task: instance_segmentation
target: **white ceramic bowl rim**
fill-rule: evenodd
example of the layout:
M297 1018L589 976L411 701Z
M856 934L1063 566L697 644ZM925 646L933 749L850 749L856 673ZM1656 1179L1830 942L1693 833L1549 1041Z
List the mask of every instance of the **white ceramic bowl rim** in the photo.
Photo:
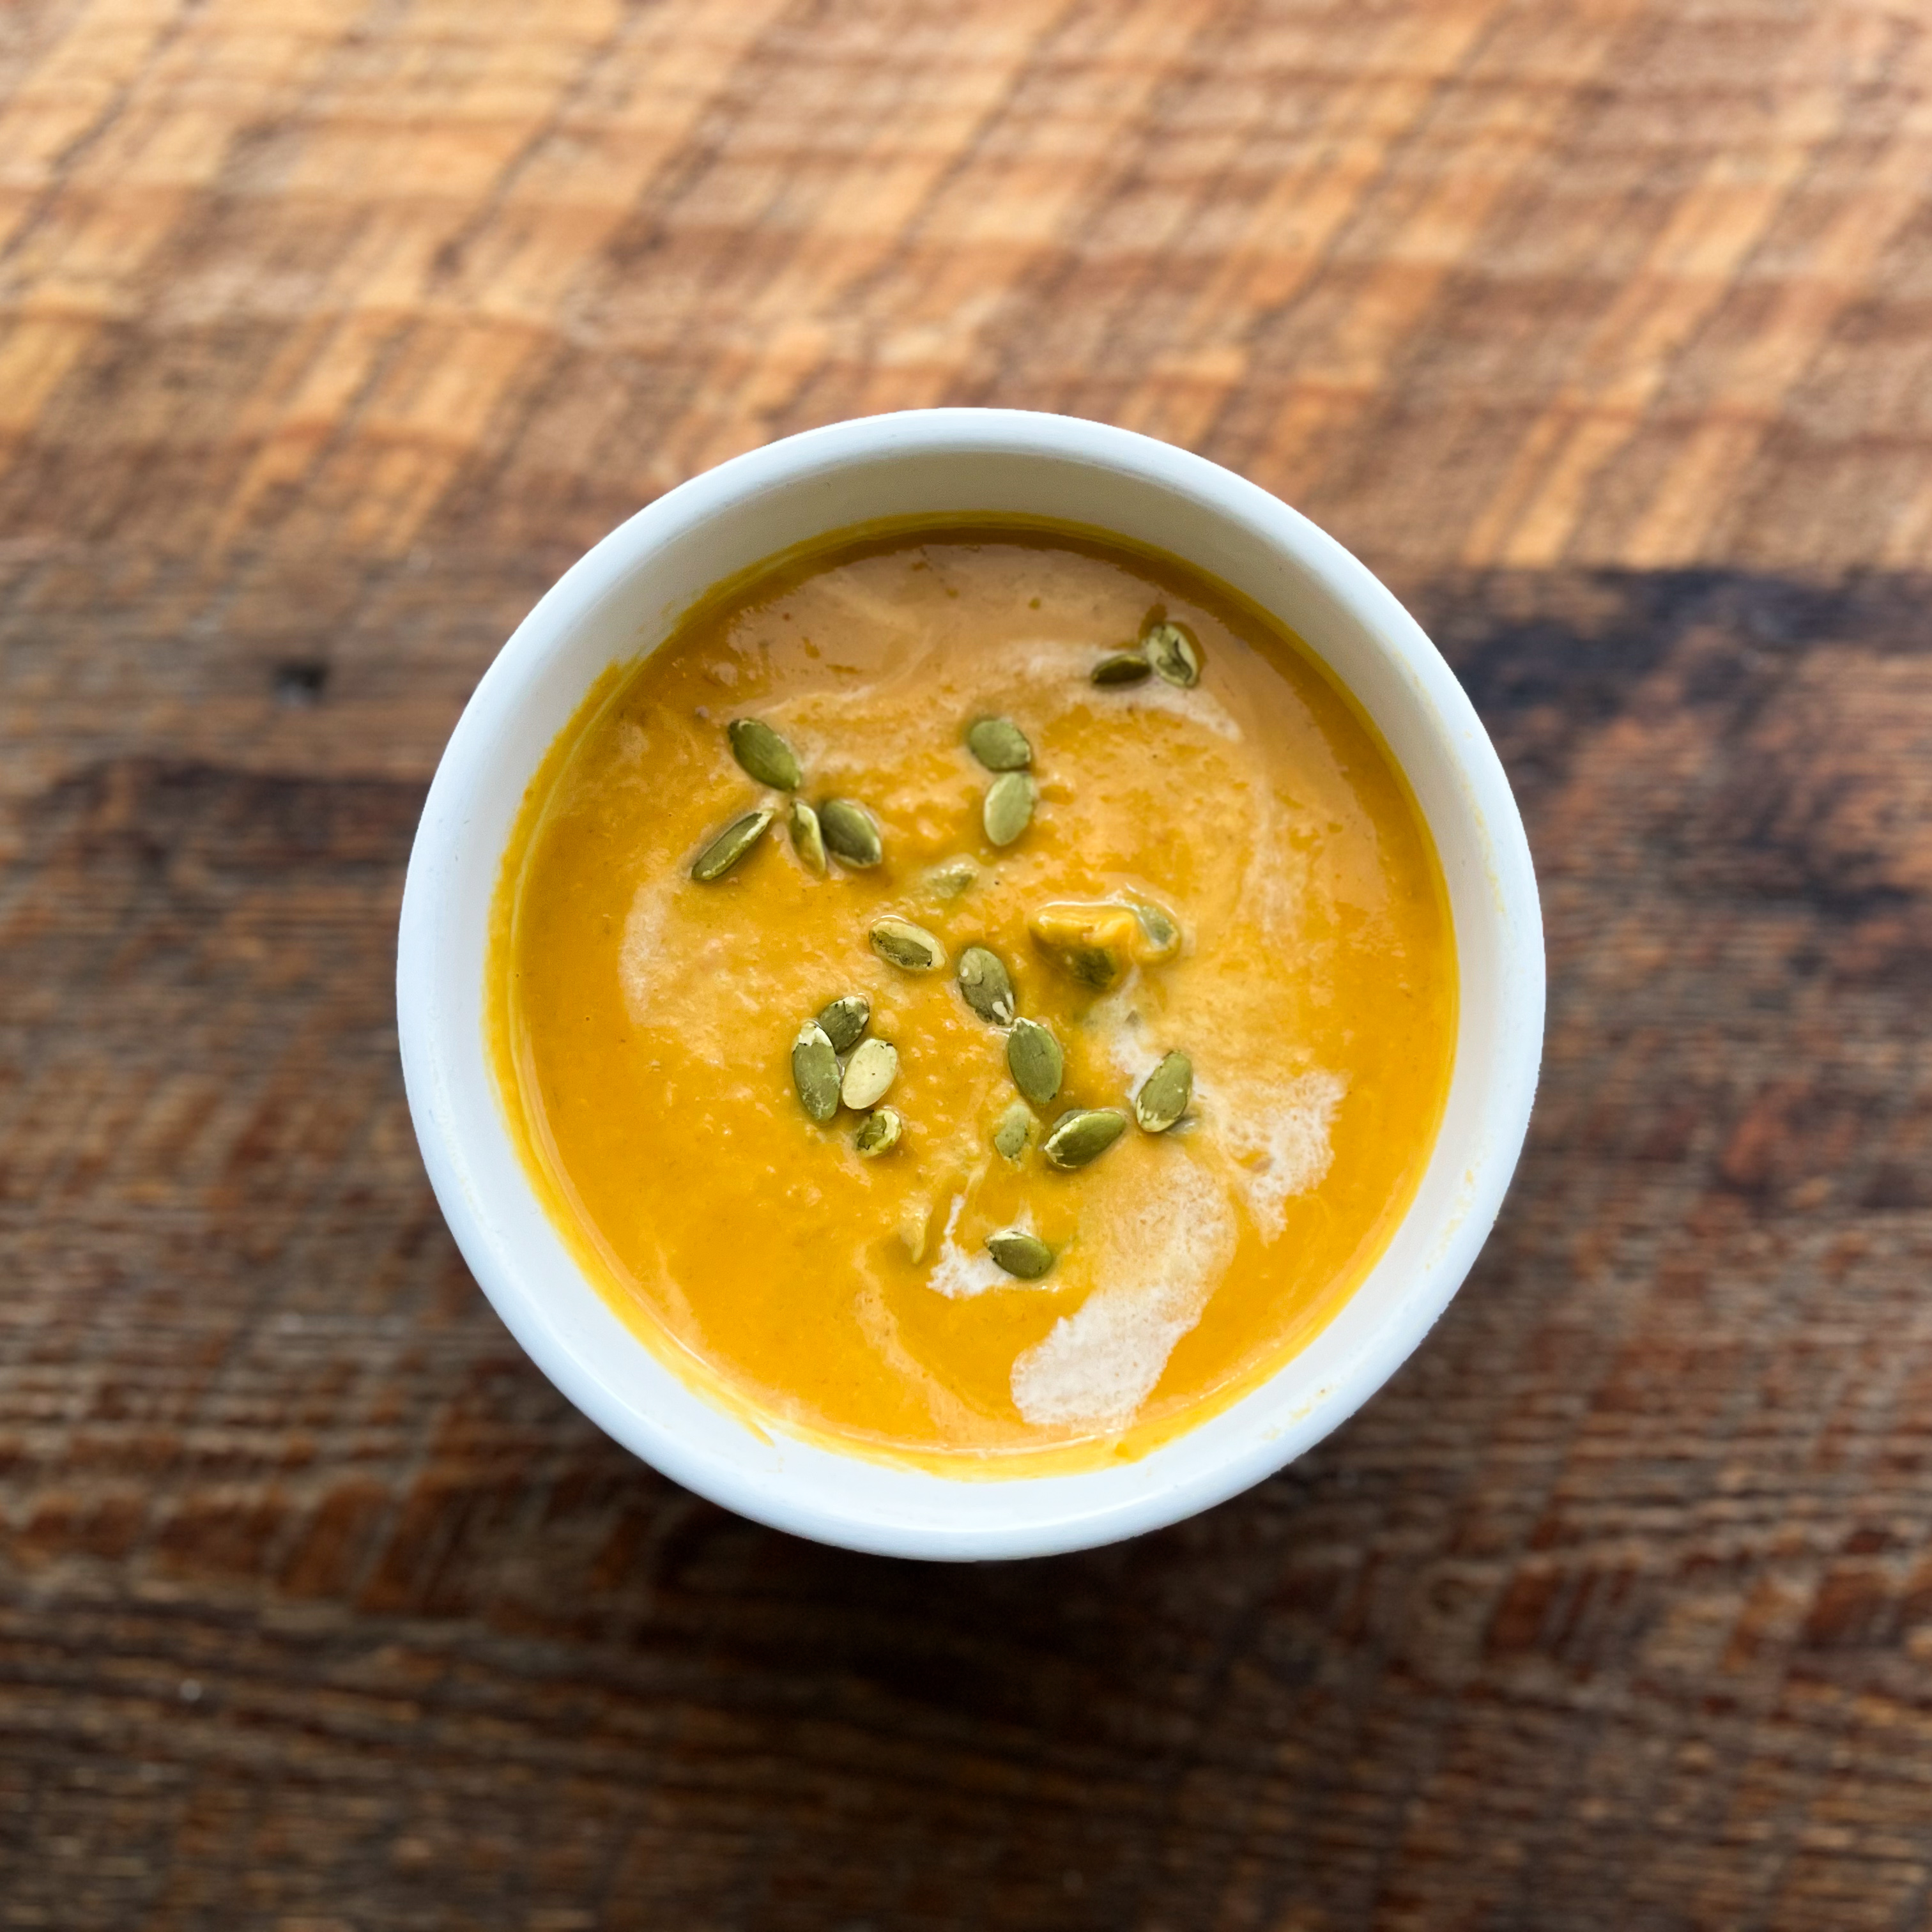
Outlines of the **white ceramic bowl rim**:
M1090 1546L1145 1532L1220 1502L1280 1468L1350 1416L1414 1348L1462 1283L1498 1211L1527 1127L1540 1055L1544 991L1540 914L1527 841L1504 772L1466 695L1432 645L1392 594L1338 543L1264 490L1202 458L1131 432L1080 419L1020 411L946 409L865 418L800 434L734 458L668 493L602 539L540 600L487 670L453 734L430 788L407 872L397 962L399 1035L409 1102L433 1187L465 1259L508 1328L558 1388L604 1430L667 1474L722 1505L794 1533L878 1553L940 1558L1018 1557ZM958 1480L751 1429L700 1396L631 1333L576 1266L526 1177L497 1103L485 1045L483 977L490 898L519 802L545 750L600 670L654 646L710 585L808 538L887 514L1057 514L1172 552L1231 584L1294 628L1373 717L1408 775L1435 834L1451 895L1462 986L1456 1061L1444 1127L1412 1207L1379 1262L1330 1325L1259 1388L1138 1460L1073 1474Z

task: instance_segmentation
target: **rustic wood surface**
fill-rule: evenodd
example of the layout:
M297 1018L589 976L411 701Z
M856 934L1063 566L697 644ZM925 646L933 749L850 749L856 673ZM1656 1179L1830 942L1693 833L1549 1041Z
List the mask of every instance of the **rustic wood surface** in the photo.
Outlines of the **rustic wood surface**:
M16 0L0 14L0 1924L58 1927L888 1928L1910 1928L1932 1906L1932 16L1910 0ZM1545 1090L1517 1187L1486 1257L1429 1345L1367 1411L1290 1471L1192 1524L1089 1556L961 1572L859 1558L769 1534L691 1498L600 1438L521 1358L464 1274L422 1176L397 1075L389 976L403 860L438 748L494 647L574 553L676 478L795 427L890 406L962 400L1065 409L1144 428L1227 461L1316 514L1409 596L1467 680L1520 785L1547 896L1552 995Z

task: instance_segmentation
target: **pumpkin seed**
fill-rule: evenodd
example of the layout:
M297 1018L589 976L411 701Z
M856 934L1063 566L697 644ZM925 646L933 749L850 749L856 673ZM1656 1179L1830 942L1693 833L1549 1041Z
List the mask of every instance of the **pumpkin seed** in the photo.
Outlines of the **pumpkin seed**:
M1132 910L1152 950L1145 956L1155 959L1166 958L1178 948L1181 934L1178 924L1164 909L1150 902L1136 900L1131 902Z
M871 1113L855 1132L854 1144L859 1154L870 1158L886 1153L898 1144L903 1132L903 1120L897 1112L890 1107L881 1107Z
M1018 1279L1030 1281L1042 1279L1051 1270L1055 1260L1052 1250L1037 1236L1016 1228L997 1232L988 1237L985 1245L993 1261L1005 1272Z
M987 770L997 772L1022 770L1030 766L1030 744L1022 731L1009 720L997 717L984 717L976 721L968 730L966 742L974 757Z
M1035 1123L1034 1115L1023 1101L1014 1101L1003 1114L992 1136L994 1149L1006 1160L1017 1165L1030 1142Z
M829 1120L836 1112L839 1101L841 1077L838 1060L830 1039L816 1021L806 1021L800 1030L792 1052L792 1072L798 1095L808 1115L816 1121Z
M951 901L962 896L977 880L977 869L969 860L957 857L934 867L926 874L925 883L941 900Z
M1036 1106L1044 1106L1052 1100L1059 1090L1064 1072L1064 1055L1058 1040L1045 1025L1024 1017L1015 1022L1007 1040L1007 1062L1011 1076L1023 1095Z
M816 1024L827 1034L836 1053L842 1054L850 1052L863 1034L872 1016L868 1000L862 994L844 995L829 1004L818 1016Z
M1136 1120L1142 1129L1151 1133L1164 1132L1184 1115L1191 1100L1192 1071L1191 1060L1185 1053L1172 1051L1147 1076L1133 1096L1132 1104Z
M1094 668L1090 680L1095 686L1105 688L1130 686L1144 681L1151 674L1153 668L1143 655L1136 651L1123 651L1107 656Z
M1118 957L1106 946L1096 945L1065 949L1059 956L1060 962L1071 976L1082 983L1104 992L1114 986L1122 976L1123 967Z
M1057 903L1038 908L1029 918L1029 928L1034 942L1058 969L1082 983L1102 992L1109 990L1124 976L1132 957L1133 939L1138 929L1135 914L1126 907L1103 902L1091 903Z
M994 1024L1005 1024L1012 1022L1016 1009L1010 976L998 956L982 945L966 947L958 960L957 976L962 993L969 1006L982 1018Z
M862 1040L853 1051L845 1069L839 1095L846 1106L855 1112L863 1112L874 1106L891 1087L898 1072L898 1057L892 1044L875 1036Z
M1050 1164L1068 1171L1085 1166L1110 1147L1125 1130L1126 1117L1118 1109L1076 1109L1063 1113L1042 1143L1042 1151Z
M802 776L798 760L786 740L770 727L757 718L739 718L728 724L728 734L734 754L743 770L759 783L780 790L793 791L800 785Z
M817 808L824 844L830 852L844 865L857 869L880 864L884 849L878 824L868 809L855 801L836 797L825 800Z
M1154 671L1170 685L1185 688L1198 684L1201 674L1201 659L1198 647L1189 634L1177 624L1164 622L1151 626L1143 635L1142 645Z
M995 779L987 791L982 809L982 824L988 839L996 846L1008 846L1018 838L1031 820L1038 788L1028 773L1012 770Z
M879 919L872 927L869 937L874 950L890 963L910 972L928 972L943 968L947 961L945 950L936 936L908 921L892 916Z
M802 862L812 872L822 877L829 871L826 848L818 814L802 800L794 800L790 808L790 832L794 847Z
M717 880L733 868L755 844L772 821L774 812L761 808L747 814L734 821L705 847L691 865L690 876L697 881L710 882Z
M902 1212L898 1232L911 1260L916 1263L922 1258L932 1225L934 1204L928 1199L916 1199L908 1202Z

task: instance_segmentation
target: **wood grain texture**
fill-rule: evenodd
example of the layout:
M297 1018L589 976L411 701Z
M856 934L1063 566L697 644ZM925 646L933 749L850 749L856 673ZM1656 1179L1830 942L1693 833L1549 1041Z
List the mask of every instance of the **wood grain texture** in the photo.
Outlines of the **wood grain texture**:
M0 1924L50 1927L913 1928L1913 1928L1932 1918L1932 20L1906 5L1429 0L1384 5L663 0L629 6L98 0L0 10ZM1201 448L1316 514L1407 594L1468 683L1520 790L1547 898L1552 998L1545 1088L1518 1186L1482 1264L1428 1345L1366 1411L1294 1468L1204 1518L1110 1552L961 1573L848 1557L758 1530L685 1496L597 1436L526 1364L467 1280L422 1179L396 1073L390 976L403 860L440 743L490 654L564 563L640 501L735 449L851 412L960 400L1073 410Z

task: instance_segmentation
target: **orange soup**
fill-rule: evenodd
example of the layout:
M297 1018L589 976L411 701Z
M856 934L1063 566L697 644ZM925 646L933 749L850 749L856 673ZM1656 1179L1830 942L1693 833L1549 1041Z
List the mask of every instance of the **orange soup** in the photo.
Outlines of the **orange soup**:
M1073 1468L1150 1448L1256 1385L1329 1321L1385 1246L1428 1161L1451 1074L1457 984L1448 902L1430 837L1406 783L1372 728L1298 641L1235 596L1173 560L1048 526L879 528L788 557L712 595L640 662L608 674L560 736L531 788L503 868L489 971L494 1051L506 1109L531 1172L566 1240L638 1336L695 1384L752 1420L839 1447L969 1472Z

